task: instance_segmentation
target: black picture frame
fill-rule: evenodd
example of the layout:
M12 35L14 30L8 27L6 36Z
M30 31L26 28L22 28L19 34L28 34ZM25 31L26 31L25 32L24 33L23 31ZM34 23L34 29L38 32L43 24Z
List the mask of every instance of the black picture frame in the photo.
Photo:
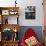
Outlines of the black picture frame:
M25 19L35 19L36 17L36 7L34 6L27 6L25 10Z

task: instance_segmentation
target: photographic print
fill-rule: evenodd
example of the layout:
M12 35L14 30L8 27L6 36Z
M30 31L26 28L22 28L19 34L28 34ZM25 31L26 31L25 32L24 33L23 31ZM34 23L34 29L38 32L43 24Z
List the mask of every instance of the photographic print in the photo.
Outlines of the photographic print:
M25 10L25 19L35 19L35 14L36 16L35 12L36 14L36 10L35 6L27 6Z

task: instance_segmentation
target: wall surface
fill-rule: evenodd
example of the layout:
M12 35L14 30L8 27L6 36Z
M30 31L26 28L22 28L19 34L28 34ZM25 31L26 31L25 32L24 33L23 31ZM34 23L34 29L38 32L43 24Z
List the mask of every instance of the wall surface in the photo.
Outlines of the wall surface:
M43 11L42 0L20 0L22 1L18 0L17 1L18 4L16 5L20 7L19 12L19 16L20 14L19 18L19 22L20 26L43 26ZM25 17L25 8L28 6L35 6L36 8L36 13L35 17L36 15L36 19L33 20L29 19L31 20L26 20ZM2 7L6 6L5 7L15 6L15 5L14 1L16 0L8 0L10 1L6 0L0 0L0 6ZM12 18L12 17L11 16L11 18ZM13 20L13 22L14 22L14 21Z
M18 23L22 26L43 26L43 9L41 8L43 8L42 4L42 0L26 0L28 1L24 0L25 1L21 0L20 2L21 6L20 11L21 9L20 14L19 22L21 23ZM25 7L27 6L36 6L36 19L35 20L31 20L30 18L30 20L26 20L25 17ZM21 17L21 21L20 19Z

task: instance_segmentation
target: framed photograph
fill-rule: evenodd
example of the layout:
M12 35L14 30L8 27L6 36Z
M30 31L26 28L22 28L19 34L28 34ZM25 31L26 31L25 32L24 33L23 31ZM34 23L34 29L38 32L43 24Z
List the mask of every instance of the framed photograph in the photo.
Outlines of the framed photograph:
M36 7L34 6L27 6L25 10L25 19L35 19L36 17Z
M15 10L10 10L9 13L11 15L16 15L18 12Z
M9 10L2 10L2 15L9 15Z

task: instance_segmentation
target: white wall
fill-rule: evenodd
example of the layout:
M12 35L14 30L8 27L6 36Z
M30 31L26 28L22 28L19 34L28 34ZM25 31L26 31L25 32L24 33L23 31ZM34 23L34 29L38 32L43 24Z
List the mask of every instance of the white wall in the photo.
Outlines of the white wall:
M21 12L20 17L19 19L20 21L20 25L25 26L43 26L43 13L42 9L43 11L42 7L43 9L42 4L42 0L23 0L19 1L21 3L21 7L20 10L21 8L20 14ZM34 20L25 20L25 13L24 15L25 11L24 11L26 6L29 6L27 5L33 6L31 5L36 6L36 19ZM20 19L21 18L21 21Z
M19 24L22 26L43 26L43 11L42 0L17 0L18 5L16 5L20 7L19 14L20 15L19 20ZM25 7L27 6L36 6L36 19L35 20L31 20L30 18L30 20L26 20L25 17ZM14 1L16 0L0 0L0 6L4 7L5 6L14 6L15 5Z

